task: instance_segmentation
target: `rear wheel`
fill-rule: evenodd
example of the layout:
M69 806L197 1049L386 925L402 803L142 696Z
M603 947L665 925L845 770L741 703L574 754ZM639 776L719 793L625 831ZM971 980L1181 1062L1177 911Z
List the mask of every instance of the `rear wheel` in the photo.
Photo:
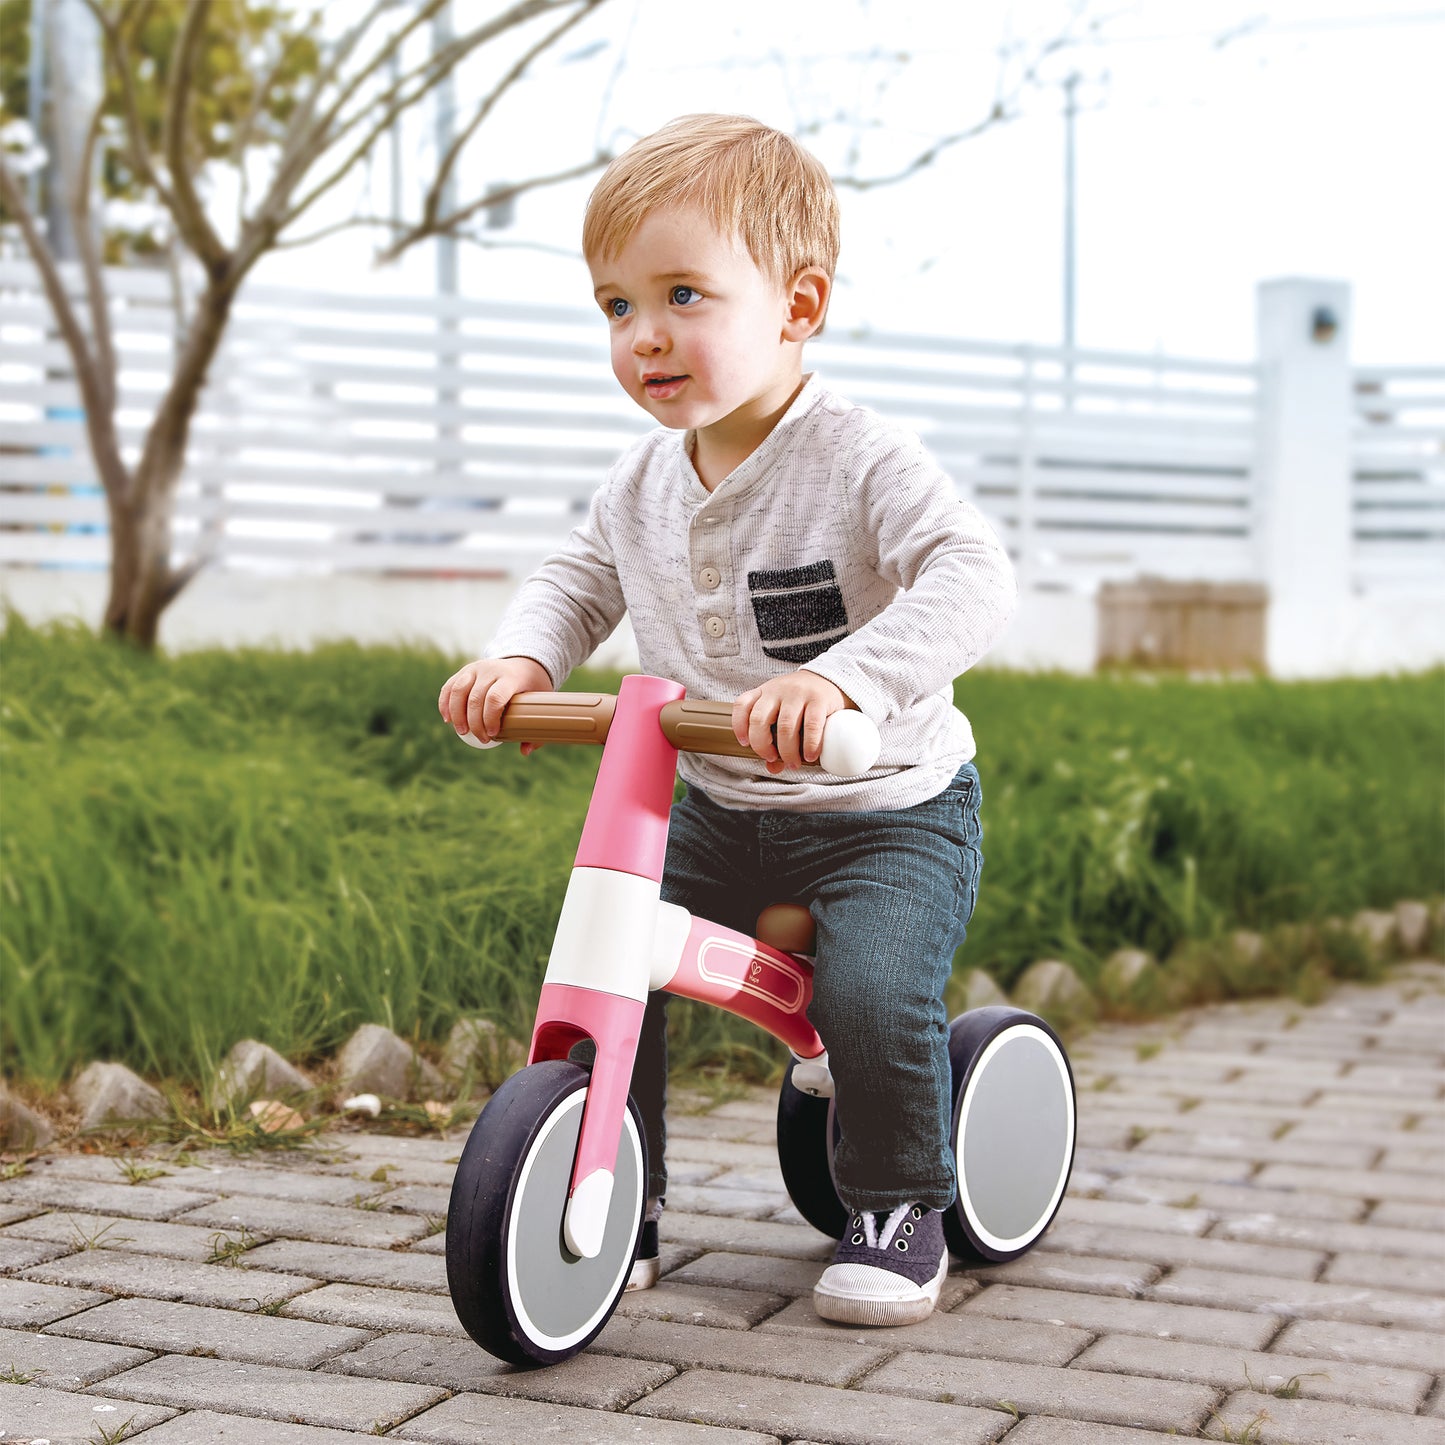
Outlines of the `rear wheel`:
M643 1220L647 1174L645 1145L636 1106L628 1099L601 1251L591 1260L574 1255L564 1240L562 1227L589 1079L587 1071L568 1061L554 1060L527 1066L499 1087L472 1129L457 1169L448 1210L446 1260L449 1289L459 1319L473 1339L494 1356L521 1366L557 1363L582 1350L606 1324L625 1288Z
M833 1151L837 1141L834 1101L802 1092L792 1082L794 1062L790 1062L780 1090L777 1121L777 1141L780 1167L788 1194L800 1214L820 1232L841 1239L847 1224L848 1212L838 1197L832 1169Z
M1075 1092L1071 1070L1060 1039L1043 1019L1019 1009L1000 1006L971 1010L950 1024L953 1105L952 1143L960 1187L955 1205L944 1214L945 1234L952 1254L971 1264L1001 1263L1026 1253L1046 1230L1061 1203L1072 1166L1076 1131Z

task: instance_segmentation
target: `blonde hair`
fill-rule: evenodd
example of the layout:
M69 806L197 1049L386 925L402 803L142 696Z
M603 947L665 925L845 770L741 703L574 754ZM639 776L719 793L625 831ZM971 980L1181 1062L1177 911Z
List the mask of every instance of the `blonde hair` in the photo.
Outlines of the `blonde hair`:
M831 179L821 163L793 138L744 115L696 114L680 117L636 143L610 164L589 198L583 225L583 255L609 259L620 253L640 224L653 212L670 207L692 207L701 211L724 234L740 238L759 269L783 287L803 268L820 267L833 279L840 239L838 205Z

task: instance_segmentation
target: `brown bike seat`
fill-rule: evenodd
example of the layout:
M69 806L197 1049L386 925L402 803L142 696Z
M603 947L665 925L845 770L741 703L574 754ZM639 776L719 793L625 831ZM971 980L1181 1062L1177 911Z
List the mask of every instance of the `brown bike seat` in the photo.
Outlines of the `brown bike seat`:
M816 928L809 910L799 903L776 903L764 909L758 917L755 927L755 935L759 940L785 952L811 955L814 950Z

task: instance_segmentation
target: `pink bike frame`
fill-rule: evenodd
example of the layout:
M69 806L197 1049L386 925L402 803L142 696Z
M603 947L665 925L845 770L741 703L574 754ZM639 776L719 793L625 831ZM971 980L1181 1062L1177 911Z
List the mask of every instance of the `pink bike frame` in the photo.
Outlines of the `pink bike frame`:
M603 980L596 986L586 978L587 958L549 973L541 992L528 1063L564 1058L579 1040L593 1039L596 1050L568 1198L592 1175L605 1170L608 1190L617 1155L655 944L652 935L666 906L656 902L649 919L647 883L661 887L678 752L664 735L659 719L662 706L685 695L681 685L651 676L626 676L622 681L574 866L574 881L583 869L589 897L605 898L614 886L622 897L643 896L643 902L620 923L631 934L597 970ZM665 991L710 1003L752 1021L785 1043L799 1059L816 1059L824 1053L823 1043L805 1017L812 989L812 966L805 958L775 949L757 939L694 916L690 920ZM586 917L568 936L602 939L615 922L607 917Z

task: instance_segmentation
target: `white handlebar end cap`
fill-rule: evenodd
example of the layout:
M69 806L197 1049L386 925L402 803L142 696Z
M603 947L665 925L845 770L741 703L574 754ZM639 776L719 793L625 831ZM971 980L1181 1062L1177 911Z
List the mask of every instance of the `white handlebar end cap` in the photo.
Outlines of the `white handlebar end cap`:
M819 761L825 771L841 777L855 777L866 773L875 763L881 750L881 741L877 727L867 716L857 710L844 710L830 714L826 721Z
M459 740L474 748L481 750L488 749L503 745L501 738L485 742L469 732L464 734L458 734Z
M579 1183L569 1199L564 1216L563 1233L566 1246L580 1258L594 1258L600 1255L615 1178L610 1171L600 1169L594 1171Z

